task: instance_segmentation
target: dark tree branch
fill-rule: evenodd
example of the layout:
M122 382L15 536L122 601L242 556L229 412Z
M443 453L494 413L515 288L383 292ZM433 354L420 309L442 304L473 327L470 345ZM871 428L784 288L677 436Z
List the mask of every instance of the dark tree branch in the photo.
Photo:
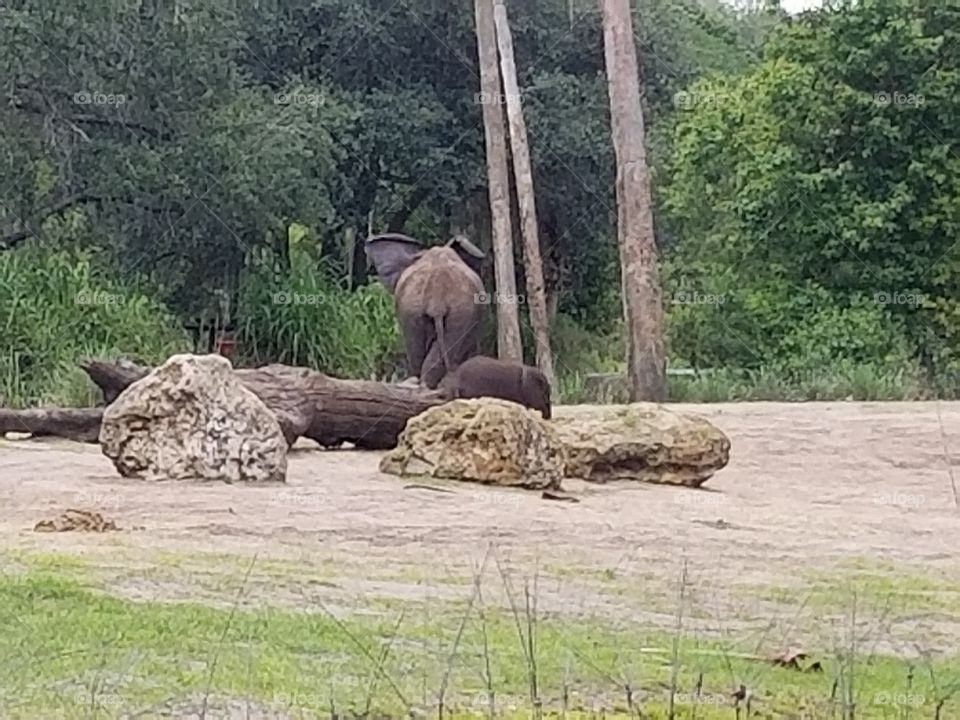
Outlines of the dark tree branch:
M430 195L430 188L426 185L421 185L416 187L409 197L404 200L403 204L396 212L392 214L387 223L387 232L402 232L407 221L410 217Z
M166 131L161 131L156 128L152 127L136 122L132 122L119 118L114 118L107 116L91 115L87 114L83 115L64 117L72 123L121 128L138 131L151 136L156 139L165 141L170 139L170 133Z
M35 235L37 231L36 227L43 223L46 219L78 205L96 200L97 198L89 193L83 192L69 195L54 203L40 210L32 220L24 221L21 229L6 232L0 235L0 249L9 249Z
M10 249L37 234L40 226L46 220L77 206L88 203L94 203L115 202L141 206L153 212L162 212L171 208L164 206L151 205L139 199L129 197L109 196L100 196L88 191L82 191L68 195L37 211L30 220L23 221L22 227L18 229L10 229L0 232L0 250Z
M17 100L14 107L26 113L45 116L50 115L58 115L68 122L76 124L81 124L105 127L122 128L132 131L138 131L159 140L170 140L170 133L154 127L116 117L86 113L74 115L63 115L51 102L49 107L27 101Z

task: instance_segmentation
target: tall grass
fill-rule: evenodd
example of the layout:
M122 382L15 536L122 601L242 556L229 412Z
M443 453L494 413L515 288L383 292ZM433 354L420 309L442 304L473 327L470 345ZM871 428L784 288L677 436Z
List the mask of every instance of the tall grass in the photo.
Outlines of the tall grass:
M774 368L762 368L758 370L744 370L721 368L688 376L668 376L668 401L699 403L750 401L901 401L958 398L960 394L955 386L930 381L914 368L885 368L876 366L843 364L824 368L816 372L790 372ZM557 396L562 403L627 403L625 382L610 382L595 390L586 386L584 373L575 371L562 374L558 379Z
M134 284L118 281L96 267L86 255L73 251L48 252L30 246L0 253L0 405L19 407L47 404L65 405L90 404L94 398L92 387L76 363L84 357L132 357L148 363L161 360L174 353L185 350L190 346L178 322L161 304L150 299Z
M402 371L404 358L391 297L378 282L349 291L324 258L315 256L309 247L298 243L291 246L289 269L282 267L272 253L264 252L253 258L241 281L239 339L244 363L257 365L273 362L309 367L335 376L349 378L383 378Z
M704 375L670 378L669 398L676 402L783 401L878 401L923 400L936 396L936 391L915 368L902 368L867 365L840 364L825 367L818 371L790 372L772 368L744 371L725 368Z
M0 253L0 405L15 407L43 405L84 405L95 401L95 392L76 362L85 357L132 357L150 365L191 347L176 319L135 282L114 278L84 254L71 250L49 252L31 246ZM405 374L405 359L391 298L378 282L352 290L345 287L338 272L306 244L292 243L288 267L267 251L253 257L240 279L239 365L260 365L273 362L310 367L339 377L390 379ZM850 400L906 400L960 397L960 380L954 377L929 378L917 369L846 363L803 372L767 368L748 372L724 367L707 374L669 378L669 398L675 402ZM618 329L601 335L584 330L570 318L558 316L550 329L559 379L553 394L560 403L625 402L625 394L610 386L599 395L584 389L585 374L623 371L623 346ZM487 354L495 354L491 311L485 323Z

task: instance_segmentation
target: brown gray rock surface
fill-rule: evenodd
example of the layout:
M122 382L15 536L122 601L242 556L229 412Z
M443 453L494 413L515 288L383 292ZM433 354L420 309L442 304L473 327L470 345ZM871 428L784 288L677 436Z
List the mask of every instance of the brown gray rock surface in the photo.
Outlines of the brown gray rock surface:
M681 413L653 403L635 403L630 405L564 408L551 422L567 449L566 476L597 482L616 480L635 480L647 482L698 487L729 462L730 442L724 433L706 419L690 413Z
M536 489L559 489L565 464L565 448L550 424L541 420L538 414L512 402L485 398L453 401L430 409L410 419L400 437L397 447L383 458L380 465L381 471L402 476L425 476Z
M238 380L229 361L217 355L185 355L173 356L145 377L131 384L104 410L99 439L102 451L113 463L122 476L149 479L196 479L232 482L268 482L285 480L287 443L276 417L259 398Z

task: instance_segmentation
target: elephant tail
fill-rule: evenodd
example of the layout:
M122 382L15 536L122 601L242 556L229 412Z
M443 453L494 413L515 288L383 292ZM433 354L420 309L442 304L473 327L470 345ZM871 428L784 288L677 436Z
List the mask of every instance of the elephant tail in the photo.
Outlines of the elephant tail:
M434 323L440 356L446 374L450 373L451 369L451 365L448 353L445 336L445 323L446 319L445 315L441 313L436 313L432 318Z

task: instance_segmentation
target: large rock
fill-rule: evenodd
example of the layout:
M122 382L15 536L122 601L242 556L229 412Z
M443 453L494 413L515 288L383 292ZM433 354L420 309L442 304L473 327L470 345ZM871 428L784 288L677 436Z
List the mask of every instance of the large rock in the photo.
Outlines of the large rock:
M430 409L410 419L400 436L397 447L383 458L380 465L381 471L402 476L428 476L498 485L545 489L559 489L565 464L564 447L550 425L541 420L538 414L512 402L488 398L456 400Z
M149 479L199 479L232 482L285 481L287 443L276 418L260 399L237 380L229 361L218 355L175 355L145 377L131 384L104 410L99 439L103 453L112 460L122 476Z
M566 476L597 482L616 480L630 480L690 486L699 486L728 463L730 443L727 437L706 419L695 415L679 413L653 403L635 403L630 405L583 408L564 408L554 417L553 424L567 448Z

